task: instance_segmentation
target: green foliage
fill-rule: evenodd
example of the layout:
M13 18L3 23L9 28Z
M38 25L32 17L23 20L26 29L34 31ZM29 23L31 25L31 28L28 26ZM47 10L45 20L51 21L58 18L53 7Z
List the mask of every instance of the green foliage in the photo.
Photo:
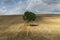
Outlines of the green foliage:
M36 15L32 12L26 11L23 16L23 19L29 22L31 21L35 21L36 17Z

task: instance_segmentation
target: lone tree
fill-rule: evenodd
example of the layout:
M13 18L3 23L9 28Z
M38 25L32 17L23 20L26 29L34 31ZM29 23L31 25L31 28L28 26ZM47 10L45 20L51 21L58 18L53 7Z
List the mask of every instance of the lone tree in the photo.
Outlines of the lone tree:
M28 23L34 21L35 21L36 17L36 15L32 12L26 11L23 16L23 19L26 20L24 21Z
M36 17L36 15L32 12L26 11L23 16L23 18L25 22L24 26L25 25L27 24L25 23L29 24L29 22L35 21ZM29 27L26 26L25 29L26 31L27 29L27 35L28 37ZM33 25L33 24L32 23L32 25Z

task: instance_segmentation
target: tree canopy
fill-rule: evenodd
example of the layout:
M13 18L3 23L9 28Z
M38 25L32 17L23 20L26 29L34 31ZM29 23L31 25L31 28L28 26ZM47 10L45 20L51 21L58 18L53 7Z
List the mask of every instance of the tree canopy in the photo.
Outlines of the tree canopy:
M32 12L26 11L25 13L24 11L23 19L26 21L30 22L31 21L35 21L36 17L36 15Z

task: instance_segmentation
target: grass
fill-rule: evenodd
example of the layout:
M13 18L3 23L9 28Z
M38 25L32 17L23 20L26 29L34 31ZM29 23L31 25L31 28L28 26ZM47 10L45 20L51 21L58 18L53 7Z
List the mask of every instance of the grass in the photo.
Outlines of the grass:
M22 16L0 16L0 40L60 40L60 16L43 16L41 20L40 19L40 15L35 22L37 24L39 25L37 26L32 27L34 26L25 26L29 28L27 29L28 31L28 37L27 34L24 24L24 21L22 20Z

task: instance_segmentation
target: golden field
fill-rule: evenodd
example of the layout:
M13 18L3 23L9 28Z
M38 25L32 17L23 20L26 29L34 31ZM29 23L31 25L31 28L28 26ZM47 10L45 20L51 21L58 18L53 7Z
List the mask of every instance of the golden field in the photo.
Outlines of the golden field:
M26 24L25 24L23 19L22 16L23 15L7 15L9 16L5 15L6 16L2 15L4 16L0 16L0 40L60 40L60 15L49 14L48 16L48 14L42 15L44 14L39 15L41 14L37 15L37 17L35 21L33 22L39 26L26 26L27 27L28 27L27 31L28 29L28 36L27 38L26 33L27 35L25 27ZM31 23L32 23L32 22L31 21Z

